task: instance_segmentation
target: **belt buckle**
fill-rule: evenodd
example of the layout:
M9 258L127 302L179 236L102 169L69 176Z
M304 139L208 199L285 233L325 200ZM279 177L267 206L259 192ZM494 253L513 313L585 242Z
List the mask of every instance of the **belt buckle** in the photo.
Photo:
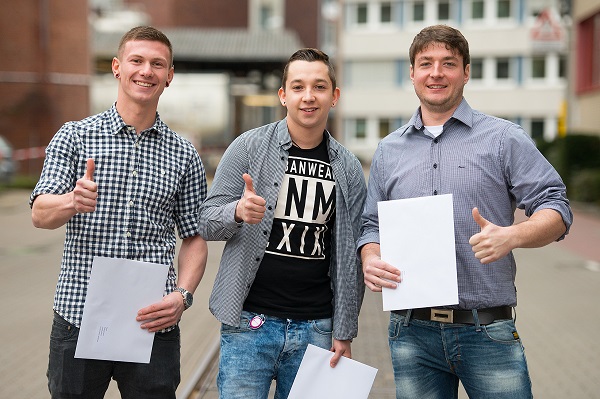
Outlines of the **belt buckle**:
M429 311L431 311L430 318L431 321L435 321L443 323L453 323L453 310L451 309L435 309L433 308Z

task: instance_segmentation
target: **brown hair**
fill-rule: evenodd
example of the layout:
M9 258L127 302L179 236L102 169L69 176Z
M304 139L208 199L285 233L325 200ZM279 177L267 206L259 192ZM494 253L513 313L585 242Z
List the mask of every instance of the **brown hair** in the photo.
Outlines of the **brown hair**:
M282 83L281 87L285 92L285 87L288 75L289 65L294 61L306 61L310 62L321 61L328 67L328 71L329 77L332 83L332 90L335 90L336 86L336 78L334 69L328 55L320 50L313 48L304 48L295 52L289 59L285 66L282 78Z
M447 25L434 25L425 28L416 35L409 49L409 54L410 64L414 66L415 58L418 53L422 51L428 46L433 43L443 43L447 49L463 57L463 68L465 68L470 62L469 46L467 41L460 31Z
M141 40L156 41L160 42L164 44L168 47L170 56L169 62L171 68L173 65L173 52L172 45L170 41L164 33L153 27L149 26L139 26L131 29L126 33L122 37L119 44L118 51L118 57L121 58L122 56L123 49L126 43L130 41Z

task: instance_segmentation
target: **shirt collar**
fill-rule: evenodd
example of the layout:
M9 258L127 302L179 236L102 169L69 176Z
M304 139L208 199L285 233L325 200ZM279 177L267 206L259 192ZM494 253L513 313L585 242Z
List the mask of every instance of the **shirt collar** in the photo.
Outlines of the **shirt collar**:
M116 108L116 101L107 112L107 117L110 130L109 130L112 134L116 134L126 129L128 125L124 122L122 118L119 114ZM168 129L166 125L161 119L157 111L156 114L155 123L146 131L153 132L160 136L165 133Z
M277 122L276 128L278 133L276 134L279 145L285 150L289 150L292 145L292 141L289 132L287 124L287 117ZM330 156L330 160L337 156L338 150L334 145L335 141L331 135L327 130L324 130L325 141L327 139L327 146Z
M463 97L462 101L449 119L444 125L445 126L452 122L453 119L458 121L472 128L473 124L473 109L469 105L465 98ZM422 131L424 126L421 115L421 107L419 107L410 119L408 124L410 128L408 129L407 133L417 133Z

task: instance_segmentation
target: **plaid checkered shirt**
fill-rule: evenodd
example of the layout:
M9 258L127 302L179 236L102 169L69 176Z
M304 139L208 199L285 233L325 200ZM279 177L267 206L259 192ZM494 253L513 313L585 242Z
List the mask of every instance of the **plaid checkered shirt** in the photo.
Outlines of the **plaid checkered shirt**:
M93 257L98 256L136 260L161 264L170 266L164 294L172 292L176 283L174 260L176 245L175 226L181 239L199 235L197 219L200 204L207 195L205 173L199 154L191 143L168 128L157 114L155 124L138 135L133 127L126 125L113 105L109 110L82 120L64 124L49 143L41 176L30 198L30 207L39 194L64 194L73 190L77 180L85 174L87 158L93 158L96 166L93 178L98 185L97 207L94 212L74 215L67 223L64 249L54 301L54 310L70 323L80 326Z

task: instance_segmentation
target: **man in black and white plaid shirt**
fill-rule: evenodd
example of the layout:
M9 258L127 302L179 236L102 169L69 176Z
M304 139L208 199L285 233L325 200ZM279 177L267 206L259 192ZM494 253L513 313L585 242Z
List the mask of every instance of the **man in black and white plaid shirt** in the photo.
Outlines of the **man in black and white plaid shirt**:
M180 343L178 323L184 310L191 305L192 294L200 282L206 265L207 244L198 234L197 217L199 207L206 194L205 172L198 153L191 143L168 128L162 121L157 112L159 97L172 80L174 71L171 42L163 33L151 27L136 27L124 35L112 64L113 74L119 83L117 101L109 110L81 121L66 123L53 138L47 148L43 171L30 199L33 223L36 227L54 229L66 224L66 239L54 302L55 313L51 336L48 383L52 398L103 398L111 378L116 379L123 398L175 398L175 392L180 380ZM73 358L94 256L137 260L170 266L163 300L139 310L137 319L148 332L156 332L149 365ZM178 276L174 267L176 242L175 227L183 240L178 259Z

